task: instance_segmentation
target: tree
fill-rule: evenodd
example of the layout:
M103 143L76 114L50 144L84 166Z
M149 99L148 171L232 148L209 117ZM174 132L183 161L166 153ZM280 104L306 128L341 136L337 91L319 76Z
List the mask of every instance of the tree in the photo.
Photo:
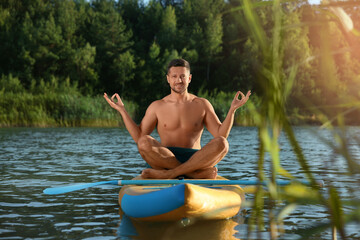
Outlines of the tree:
M241 10L241 1L235 0L231 0L225 7L223 15L223 36L222 51L219 58L214 64L218 66L216 70L212 73L214 81L212 81L212 85L208 85L208 89L216 89L220 91L232 92L238 89L244 90L248 89L252 89L252 91L257 92L257 88L254 88L255 77L254 73L256 68L257 51L257 47L249 37L247 32L245 31L244 22ZM218 84L221 80L222 84Z
M175 48L177 30L177 21L175 13L175 9L171 6L167 6L163 12L162 16L161 17L161 21L159 29L158 40L160 45L163 46L168 49L172 49Z
M178 10L182 17L178 19L180 28L179 34L180 38L183 43L182 49L196 50L198 55L197 62L193 62L193 73L197 76L197 80L191 84L195 87L195 91L208 84L213 80L209 79L212 75L210 70L215 69L210 65L215 62L217 55L222 51L222 38L223 34L222 21L222 17L221 13L224 8L224 0L213 0L209 1L203 0L187 0L189 1L184 1L182 7Z
M287 80L292 71L296 71L296 75L294 79L294 83L293 90L289 99L288 98L289 109L291 109L295 106L300 106L304 107L305 102L302 102L304 98L308 99L312 99L313 97L319 89L315 88L314 83L316 79L316 70L319 62L313 59L313 50L309 42L309 29L308 25L302 24L304 8L297 7L297 5L289 3L284 8L284 15L282 20L284 28L282 36L284 45L283 56L283 69Z
M18 65L17 69L15 70L25 86L28 87L33 79L48 81L50 81L51 77L61 72L61 64L59 64L62 52L66 49L64 40L62 36L62 29L56 24L54 16L54 9L50 7L49 3L39 0L35 1L31 1L27 7L27 10L24 14L23 20L19 30L18 37L17 46L20 51L17 57Z
M92 46L96 46L96 53L95 62L98 68L99 78L101 86L97 86L99 90L103 88L108 91L117 91L124 92L125 84L134 78L133 70L135 67L134 59L130 49L133 44L131 40L132 34L131 30L128 30L120 14L115 8L115 1L99 0L91 3L92 9L87 13L93 17L88 19L89 30L89 34L86 39Z

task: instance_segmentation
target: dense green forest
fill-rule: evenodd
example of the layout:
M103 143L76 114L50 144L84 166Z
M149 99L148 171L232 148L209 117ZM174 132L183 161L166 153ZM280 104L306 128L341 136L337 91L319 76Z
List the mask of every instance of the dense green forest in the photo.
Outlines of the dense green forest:
M359 33L360 19L359 1L317 5L312 5L302 0L281 2L281 15L279 19L273 17L273 7L271 1L252 1L259 25L265 31L265 38L271 39L276 21L281 22L278 57L282 61L272 62L267 61L269 53L263 50L262 41L256 41L257 30L250 28L243 10L245 6L241 0L154 0L147 2L136 0L98 0L94 1L76 0L3 0L0 4L0 126L111 126L121 124L119 118L100 96L105 92L111 94L118 92L126 102L127 109L137 120L141 119L149 103L168 94L169 90L165 77L167 63L174 58L185 58L191 63L193 78L189 91L209 99L222 119L236 91L251 89L253 93L251 99L255 107L261 105L265 95L272 93L264 81L264 75L271 74L258 70L264 67L281 69L277 72L286 86L284 93L286 112L293 124L322 123L324 117L329 120L343 112L347 124L360 124L359 102L360 94L360 37ZM245 107L238 112L236 123L240 125L253 125L252 117Z

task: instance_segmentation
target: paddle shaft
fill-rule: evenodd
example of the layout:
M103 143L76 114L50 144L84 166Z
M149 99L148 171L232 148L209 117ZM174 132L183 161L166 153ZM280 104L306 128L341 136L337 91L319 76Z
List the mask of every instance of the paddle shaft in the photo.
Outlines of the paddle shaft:
M48 188L43 191L43 193L51 195L61 194L70 192L84 189L100 185L157 185L161 184L166 185L172 185L188 183L192 184L213 185L258 185L263 184L261 185L266 185L270 182L261 182L257 180L112 180L110 181L105 181L93 183L87 183L60 187ZM291 181L283 180L278 180L276 185L282 186L287 185L291 183ZM309 185L310 183L306 181L300 181L301 184ZM325 184L320 180L317 184L321 187Z
M270 183L268 182L261 182L257 180L193 180L189 179L183 180L152 180L148 179L150 180L118 180L117 186L118 185L150 185L167 184L171 185L187 183L193 184L214 185L267 185ZM277 185L282 186L288 185L294 181L283 180L279 180L275 182ZM305 185L309 185L311 184L307 181L300 181L298 182ZM318 181L318 185L322 185L322 181Z

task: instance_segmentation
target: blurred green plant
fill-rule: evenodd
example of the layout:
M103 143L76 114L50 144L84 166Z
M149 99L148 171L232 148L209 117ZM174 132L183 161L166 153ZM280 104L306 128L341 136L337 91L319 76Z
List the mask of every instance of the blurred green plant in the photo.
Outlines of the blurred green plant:
M330 223L310 227L300 230L307 233L302 236L308 237L317 232L333 228L333 236L335 240L337 231L342 238L346 240L345 225L350 221L359 221L359 198L350 204L354 211L346 214L343 209L344 203L341 199L337 188L331 185L327 186L327 191L321 191L317 185L311 169L294 134L287 112L288 98L296 89L295 78L300 65L294 62L284 70L284 42L289 29L306 27L306 24L296 25L288 25L284 17L287 9L291 8L291 2L284 2L277 0L267 2L244 0L241 6L232 11L239 10L247 26L248 33L257 46L257 64L258 70L257 81L263 92L262 104L258 108L250 101L248 108L258 128L260 143L258 165L258 177L260 181L271 179L267 192L261 185L256 188L253 204L253 208L249 223L248 238L257 226L257 234L264 230L265 225L270 228L270 239L277 239L281 234L280 230L283 223L283 219L295 209L298 204L319 204L327 209L330 216ZM336 100L332 102L328 98L327 103L332 103L328 109L308 100L302 102L315 116L322 116L319 120L326 123L325 127L332 131L338 146L331 145L334 150L345 158L349 167L348 174L353 175L360 173L359 163L351 155L347 146L346 130L344 118L345 112L339 111ZM322 12L321 32L320 53L317 57L319 64L319 79L320 83L316 83L326 97L335 96L339 86L334 68L334 54L328 42L329 36L329 26L334 22L334 12L339 21L343 23L338 11L328 11L326 7L320 5L318 10ZM282 167L280 159L279 135L282 131L286 134L297 157L298 161L306 176L312 184L311 189L298 185L292 185L280 189L275 182L278 177L295 178ZM268 177L265 173L264 169L266 153L270 156L272 168ZM265 25L262 18L265 8L269 9L273 19ZM358 110L359 99L349 99L350 103ZM292 112L298 115L300 109L296 109ZM331 125L335 122L337 124L336 128ZM334 115L334 110L336 110L335 118L331 120ZM341 135L337 133L340 128ZM346 15L344 11L339 12Z

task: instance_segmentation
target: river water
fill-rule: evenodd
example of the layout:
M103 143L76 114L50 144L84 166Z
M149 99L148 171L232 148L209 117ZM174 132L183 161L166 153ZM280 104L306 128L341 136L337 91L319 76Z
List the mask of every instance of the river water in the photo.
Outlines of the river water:
M119 187L106 185L60 195L46 195L42 193L45 188L78 183L94 182L118 179L130 179L138 175L144 167L144 163L137 151L136 146L130 136L124 129L114 128L7 128L0 130L0 164L1 168L0 189L0 239L247 239L247 222L251 208L246 209L238 216L230 220L190 223L186 222L142 225L132 223L125 217L119 215L119 208L117 200ZM360 195L359 185L360 175L350 176L344 159L336 154L321 138L332 141L331 133L316 127L296 127L294 130L315 177L336 186L343 200L359 199ZM218 164L219 174L230 179L256 179L258 152L259 148L256 128L248 127L234 127L229 137L230 151L223 161ZM302 233L296 230L329 221L329 216L326 209L317 205L304 204L300 206L285 219L285 232L280 239L303 239ZM304 179L304 175L285 136L281 136L280 142L282 166L299 179ZM353 157L359 161L360 157L360 147L359 140L354 140L360 133L360 127L349 127L347 139L349 139L348 146ZM360 239L360 225L353 223L346 226L346 234L351 239ZM321 233L314 234L310 239L331 239L331 230L328 229ZM259 234L251 235L252 239L269 239L268 226ZM206 130L202 139L203 145L212 138ZM246 197L251 200L253 196L249 195ZM344 211L351 211L350 207ZM266 166L270 165L268 160Z

